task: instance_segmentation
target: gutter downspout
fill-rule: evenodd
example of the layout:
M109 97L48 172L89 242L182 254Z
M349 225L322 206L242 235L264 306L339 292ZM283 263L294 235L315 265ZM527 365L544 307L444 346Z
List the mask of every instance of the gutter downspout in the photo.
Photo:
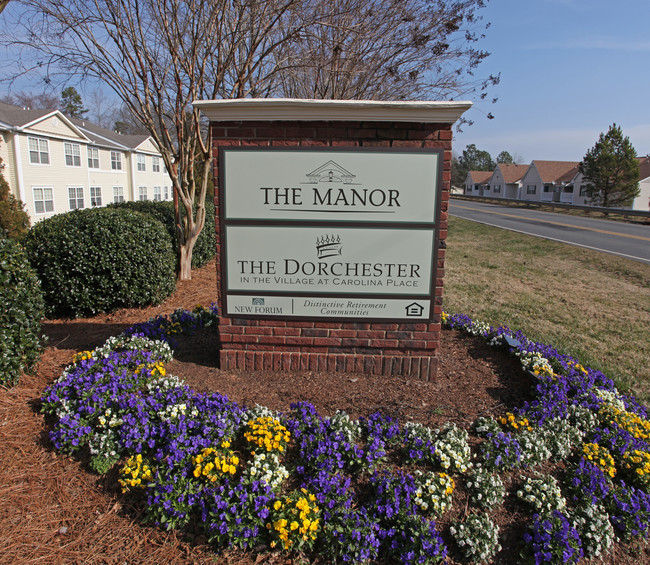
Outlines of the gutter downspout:
M136 186L136 175L135 166L136 154L132 151L128 151L127 153L129 160L130 164L129 168L130 172L130 179L131 197L131 201L136 201L136 192L135 194Z
M22 165L21 167L22 159L20 145L20 137L17 129L12 130L14 139L13 148L14 146L14 165L15 169L19 195L20 200L27 206L28 204L26 198L23 174Z

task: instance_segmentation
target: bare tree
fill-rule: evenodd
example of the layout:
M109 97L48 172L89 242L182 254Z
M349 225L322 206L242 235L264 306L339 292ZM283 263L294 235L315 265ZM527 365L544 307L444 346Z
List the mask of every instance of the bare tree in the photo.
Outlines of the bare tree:
M282 45L276 54L286 61L286 71L275 76L275 91L289 97L347 99L443 99L473 96L478 90L484 93L487 87L498 82L498 75L479 80L474 75L475 69L489 54L472 47L483 37L481 19L477 12L484 4L483 0L331 0L317 4L316 24L310 27L299 45Z
M25 91L21 91L4 95L1 100L7 103L25 108L49 110L64 110L62 103L62 98L46 91L39 94L35 94ZM120 110L115 107L115 103L102 91L98 89L91 91L89 96L90 104L89 115L89 121L101 127L111 128L118 118ZM147 133L142 127L137 133Z
M126 105L122 104L118 109L113 112L112 117L112 129L118 133L130 135L137 135L148 134L147 130L132 113Z
M39 94L35 94L21 90L20 92L9 94L3 98L4 102L28 109L51 110L55 110L60 109L60 98L56 95L45 92Z
M18 20L9 25L9 44L35 54L33 66L23 68L24 72L40 68L48 83L67 80L73 75L80 79L98 79L111 88L127 109L146 129L160 148L164 162L172 180L180 246L179 276L181 280L191 278L192 249L205 221L205 197L212 155L210 139L201 129L201 115L192 106L193 100L245 96L251 94L251 87L272 73L278 62L269 60L274 48L296 36L301 19L290 11L303 2L296 0L78 0L23 0Z
M24 49L19 61L32 61L11 76L34 71L42 73L47 84L68 83L73 75L79 80L97 79L112 89L125 107L156 141L172 180L180 246L180 279L190 278L192 248L205 222L205 198L210 171L211 143L198 110L192 107L193 100L281 95L293 97L399 99L456 97L474 90L480 83L472 74L487 54L470 47L481 38L473 30L479 24L475 13L487 0L218 0L18 0L17 21L8 23L2 44ZM482 86L499 79L491 76Z
M103 128L111 128L115 121L115 117L118 110L115 103L109 98L105 92L100 89L95 89L89 93L89 121Z
M0 0L0 13L2 12L9 2L9 0Z

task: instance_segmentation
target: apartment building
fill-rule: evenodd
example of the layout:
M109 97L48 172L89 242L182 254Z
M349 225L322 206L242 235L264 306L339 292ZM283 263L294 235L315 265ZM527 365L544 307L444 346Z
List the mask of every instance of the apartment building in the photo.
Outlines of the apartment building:
M172 200L172 184L164 166L160 152L150 136L142 135L122 135L110 130L96 126L84 120L70 119L57 110L31 110L0 102L0 153L2 172L14 195L24 203L32 224L58 213L84 208L104 206L109 203L130 200Z

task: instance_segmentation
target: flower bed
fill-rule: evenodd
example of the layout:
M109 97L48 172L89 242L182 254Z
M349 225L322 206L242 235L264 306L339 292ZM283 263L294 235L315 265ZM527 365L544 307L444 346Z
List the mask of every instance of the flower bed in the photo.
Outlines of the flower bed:
M463 316L444 316L445 325L481 337L496 347L508 348L537 379L537 398L496 418L479 418L470 431L481 439L470 449L468 432L451 424L438 431L414 423L403 425L378 413L355 421L342 412L323 419L310 404L298 403L285 415L260 407L242 408L219 394L198 394L164 371L173 354L168 342L176 334L189 333L216 320L214 309L197 308L193 312L181 311L136 326L92 352L82 352L43 396L43 409L57 418L51 437L56 448L67 453L90 453L92 466L101 473L118 464L120 485L148 520L165 527L201 531L217 550L229 546L316 555L330 562L436 563L444 560L448 548L469 562L490 562L499 548L499 531L491 516L508 495L530 511L530 521L522 540L522 560L533 563L575 562L582 556L598 556L616 540L647 534L650 515L648 490L650 425L645 409L630 398L622 397L603 374L581 366L578 361L503 327L495 329ZM471 510L467 518L444 529L438 527L460 485L468 492ZM509 493L500 477L516 468L527 472Z

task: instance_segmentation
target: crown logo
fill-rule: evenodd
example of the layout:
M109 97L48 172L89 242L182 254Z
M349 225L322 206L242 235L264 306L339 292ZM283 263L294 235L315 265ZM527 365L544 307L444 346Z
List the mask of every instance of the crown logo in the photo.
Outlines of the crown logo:
M340 238L338 235L326 235L316 239L316 245L317 255L319 259L340 255L342 255L342 246Z

